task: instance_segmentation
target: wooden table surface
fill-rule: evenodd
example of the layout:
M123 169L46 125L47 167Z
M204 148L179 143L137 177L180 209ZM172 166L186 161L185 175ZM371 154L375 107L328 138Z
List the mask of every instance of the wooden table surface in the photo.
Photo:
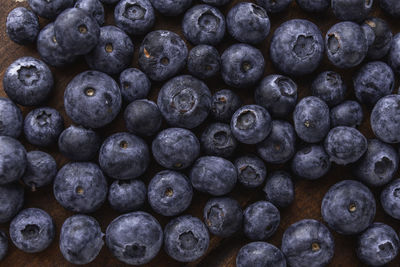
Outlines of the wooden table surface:
M281 222L277 232L267 241L280 247L283 232L289 225L302 219L311 218L322 221L320 209L322 198L330 186L344 179L354 179L350 167L341 167L334 165L328 175L316 181L295 180L295 201L290 207L281 211ZM44 209L53 217L57 230L56 238L49 248L40 253L28 254L17 249L10 243L9 253L0 266L74 266L66 261L60 253L58 245L60 229L65 219L73 214L60 206L55 199L52 192L52 187L48 186L31 193L26 187L26 196L24 208L33 207ZM179 263L168 257L162 249L156 258L145 266L163 267L186 266L235 266L235 260L238 250L249 241L241 232L232 237L223 239L211 235L210 245L206 255L194 263L186 264ZM0 73L1 79L8 65L18 58L24 56L39 57L34 45L23 47L11 42L5 32L5 22L7 14L14 8L18 6L27 6L26 0L3 0L0 6L1 27L0 40ZM265 76L276 72L270 61L268 52L271 36L275 29L282 23L290 19L298 18L307 19L317 24L324 36L327 30L334 24L338 22L330 11L320 15L312 15L304 12L293 2L289 10L283 13L270 16L272 27L267 40L257 47L263 52L266 62ZM80 59L74 65L60 69L51 68L55 78L55 87L50 100L46 105L57 109L63 116L67 128L72 122L65 114L63 103L63 95L65 87L74 76L88 68L84 60ZM335 257L329 266L363 266L358 260L355 253L356 237L347 237L338 235L332 231L335 239ZM237 184L233 192L228 195L239 200L243 208L250 203L264 199L261 188L249 190ZM337 69L325 58L316 73L328 70L338 71L343 77L348 88L348 99L354 99L352 79L356 69L344 70ZM166 29L176 32L182 36L180 24L183 16L168 18L157 13L157 20L154 29ZM103 232L111 221L119 215L106 203L103 207L92 215L100 222ZM99 255L89 266L126 266L115 259L104 245ZM185 213L202 218L202 210L209 196L196 192L191 206ZM59 168L69 161L59 153L56 146L46 149L36 147L28 144L22 136L20 139L29 151L38 149L48 152L56 158ZM126 131L121 113L115 121L106 127L98 131L104 138L115 132ZM297 84L300 98L310 94L310 85L315 74L294 79ZM400 229L400 223L384 213L378 201L375 221L387 223L399 233ZM376 0L371 15L383 18L389 23L394 34L400 31L400 23L381 12ZM242 98L246 104L253 103L253 88L235 90ZM365 120L360 129L367 138L374 138L369 125L369 111L365 109ZM142 178L147 184L155 173L162 169L154 161ZM227 87L219 77L206 83L213 92ZM131 66L137 67L137 60L138 48L143 37L132 37L135 47L135 56ZM146 204L143 209L154 215L163 226L168 222L168 218L157 215ZM113 6L106 6L106 25L113 24ZM255 147L240 145L236 155L255 152ZM161 83L153 83L149 98L155 101ZM235 42L228 35L218 48L221 53L228 46ZM284 165L273 165L267 164L268 171L283 169L289 170L288 164ZM233 5L240 1L236 0L221 9L225 15ZM194 130L198 137L207 122ZM400 266L400 257L397 257L390 266ZM1 224L0 229L7 231L9 224ZM49 21L40 19L41 27L45 26ZM377 201L380 190L373 190ZM32 108L23 108L25 116ZM3 88L0 89L0 96L5 96ZM396 93L399 84L397 78L396 87ZM149 145L152 139L147 139ZM188 48L192 47L188 42Z

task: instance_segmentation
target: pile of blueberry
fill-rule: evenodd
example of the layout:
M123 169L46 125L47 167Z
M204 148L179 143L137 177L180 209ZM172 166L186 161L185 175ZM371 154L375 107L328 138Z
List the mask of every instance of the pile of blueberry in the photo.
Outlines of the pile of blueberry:
M64 208L77 214L66 219L60 231L59 248L66 260L74 264L87 264L96 258L104 243L116 258L127 264L142 265L154 259L162 247L171 258L181 262L194 262L205 254L209 246L210 234L226 238L240 231L252 242L241 248L236 259L237 266L326 266L334 256L334 238L330 231L358 237L357 254L362 263L381 267L396 258L400 245L398 234L388 225L374 221L377 204L369 187L381 187L380 203L386 213L400 221L400 179L396 179L399 162L397 146L400 141L400 95L394 93L396 74L400 75L400 34L393 36L389 26L383 19L369 16L374 0L296 0L297 4L311 15L331 9L339 22L330 28L324 37L316 24L304 19L290 19L274 30L269 49L269 58L279 73L263 77L266 63L261 51L254 46L266 41L271 25L269 15L281 12L296 4L291 0L256 0L257 4L246 2L235 3L225 17L218 8L231 0L203 0L203 4L192 5L191 0L29 0L30 10L20 6L9 13L6 24L7 35L17 44L24 45L35 42L40 58L23 57L16 60L4 71L3 88L9 98L0 98L0 223L10 222L9 235L14 245L24 252L33 253L45 250L56 237L54 221L46 211L35 208L24 209L24 189L20 182L33 190L52 184L55 199ZM289 206L294 200L294 178L313 180L326 176L333 164L350 166L357 180L344 180L332 186L322 199L321 212L325 224L313 219L300 220L285 230L280 249L266 242L276 231L280 223L280 210ZM63 118L57 110L44 106L54 90L54 78L50 67L70 66L82 56L90 69L74 77L64 90L64 111L74 124L65 129ZM348 88L339 73L329 70L316 75L310 85L312 95L298 100L296 77L313 74L325 55L335 67L345 69L360 66L353 80L355 100L348 100ZM238 201L228 195L236 185L257 190L264 184L265 200L252 203L243 209ZM169 30L153 30L157 12L166 17L183 15L182 30L185 39ZM38 147L58 146L60 153L72 161L58 170L55 158L41 150L27 152L18 139L23 131L26 142ZM96 219L85 214L99 210L106 200L113 209L123 214L110 222L104 235ZM212 94L207 83L218 78L235 90L254 90L254 104L245 105L233 90L223 89ZM212 196L204 207L203 220L189 215L181 215L189 208L195 191ZM114 133L103 140L99 134L122 110L127 132ZM379 0L380 7L391 16L400 17L400 0ZM371 111L370 124L376 139L367 139L357 128L363 122L365 110ZM135 48L130 36L143 36L138 58L140 69L130 68ZM141 180L153 159L162 168L147 185ZM146 200L154 212L171 219L164 229L153 215L140 210ZM115 25L104 26L104 3L113 8ZM0 231L0 260L7 254L8 235ZM221 56L216 48L228 35L238 42L225 49ZM147 99L153 83L161 86L156 103ZM266 163L289 167L291 173L281 170L267 173ZM33 107L24 119L18 105ZM239 147L254 148L255 154L238 153ZM40 30L38 16L51 21ZM195 46L189 52L186 41Z

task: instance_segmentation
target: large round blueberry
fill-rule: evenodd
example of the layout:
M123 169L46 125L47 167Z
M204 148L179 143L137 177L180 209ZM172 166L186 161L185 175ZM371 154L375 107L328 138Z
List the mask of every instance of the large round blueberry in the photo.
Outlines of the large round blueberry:
M99 163L103 171L109 176L115 179L119 179L124 180L137 178L145 172L150 162L150 154L148 146L144 140L132 134L123 132L121 133L117 133L110 136L104 141L100 149L99 156Z
M266 177L267 173L267 169L263 161L259 158L253 155L246 155L240 157L235 160L234 164L236 168L238 175L238 181L246 187L250 188L254 188L260 186L264 181Z
M64 10L74 5L74 0L45 0L47 1L39 0L28 0L29 5L34 12L38 15L44 18L49 19L54 19Z
M387 54L390 49L393 35L389 26L387 22L380 18L372 17L365 20L361 27L362 27L363 31L367 38L371 36L372 41L368 42L368 52L367 56L371 59L375 59L374 60L383 58Z
M187 67L189 72L193 75L201 79L208 79L214 77L219 73L220 69L221 62L220 56L218 51L215 47L208 45L197 45L190 50L188 58Z
M11 137L5 136L0 136L0 185L1 185L17 181L23 175L26 168L27 162L26 155L26 151L23 145L17 140Z
M105 13L103 5L99 0L77 0L74 6L75 8L79 8L85 11L94 17L97 22L100 26L104 24L105 18Z
M365 19L371 11L373 3L373 0L331 0L331 6L332 10L336 17L340 20L347 21L349 20L359 22Z
M125 263L133 265L141 265L149 262L156 257L162 245L163 239L163 231L158 221L151 215L145 212L132 212L119 216L110 223L106 231L106 245L114 256L119 260Z
M149 0L121 0L117 5L114 10L114 15L115 25L127 33L131 35L141 35L145 34L150 31L153 26L155 22L155 15L153 7Z
M23 187L16 183L8 183L10 184L0 185L0 223L5 223L9 221L19 212L22 207L24 203L24 191Z
M26 170L22 178L23 182L33 190L37 188L45 186L51 183L55 177L57 173L57 164L54 158L50 154L40 151L31 151L27 153L27 165Z
M208 125L206 129L202 132L201 139L201 145L203 150L205 154L210 155L224 157L231 157L238 145L236 140L232 133L230 126L228 124L220 123L213 123Z
M134 68L128 68L121 73L119 79L119 83L123 100L129 103L133 102L134 100L143 99L147 97L150 91L151 87L151 83L149 79L146 74L144 74L141 70Z
M6 24L6 31L11 40L18 44L25 45L31 43L35 41L40 29L39 24L38 18L33 12L29 10L24 7L18 7L9 12L7 17Z
M263 191L265 194L266 200L270 202L279 208L285 208L289 206L293 202L294 198L295 191L294 190L294 186L291 177L287 172L281 171L276 171L271 173L267 179Z
M81 213L90 213L99 209L104 202L106 198L108 187L106 179L101 170L96 164L87 162L77 162L73 163L69 163L63 166L59 171L54 181L53 188L53 192L56 199L63 207L71 211Z
M299 6L302 9L307 12L317 13L322 13L327 10L330 6L330 4L331 0L296 0L296 2Z
M147 191L146 186L143 181L136 179L132 179L130 180L117 180L113 182L110 186L108 194L108 200L111 207L115 210L121 212L130 212L138 209L143 206L146 200Z
M364 116L363 111L361 106L358 102L354 101L348 100L334 107L330 110L330 113L331 127L342 126L356 127L360 126L363 120Z
M346 86L339 73L331 71L326 71L319 74L313 81L311 86L312 94L317 97L318 97L327 103L329 107L331 107L343 102L346 92Z
M286 10L293 1L294 0L278 0L280 1L274 0L256 0L256 3L265 9L267 12L272 13L278 13L283 11Z
M212 96L211 103L211 108L210 113L213 118L217 121L219 121L227 123L231 121L231 118L237 109L239 109L242 104L242 102L239 96L231 90L227 89L222 90L218 91Z
M291 168L294 174L303 178L311 180L317 179L322 177L328 173L331 167L330 159L328 155L325 151L322 145L309 145L304 148L300 150L298 150L294 156L291 164Z
M161 126L162 122L162 116L160 111L157 105L152 101L145 99L137 100L130 103L125 110L124 115L125 124L128 131L134 134L145 136L151 136L156 134L159 130Z
M380 99L373 108L370 119L371 127L376 137L383 141L387 143L399 143L400 141L400 95L390 95Z
M392 217L398 220L400 220L400 179L395 179L382 190L380 197L381 204L385 212Z
M389 51L388 60L388 62L389 64L396 73L400 73L400 34L396 34L393 38L392 42L391 43L391 47Z
M18 106L13 103L10 99L6 98L0 97L0 136L7 136L15 138L18 138L22 132L23 118L21 110Z
M265 266L286 267L286 262L284 254L276 247L266 242L262 242L258 241L259 242L252 242L242 247L239 251L236 257L236 266L240 267Z
M341 234L348 235L353 235L361 232L371 225L374 219L376 210L376 203L373 195L367 187L358 181L350 180L345 180L332 186L325 195L322 201L321 210L322 216L324 220L332 229Z
M109 75L96 71L86 71L79 74L72 79L65 90L64 95L64 103L66 114L76 123L89 128L99 128L111 123L120 111L122 101L119 86Z
M61 228L59 248L62 254L67 261L73 264L87 264L91 262L96 258L104 244L103 239L104 234L102 232L99 224L94 217L84 215L74 215L65 220Z
M380 7L388 14L394 17L400 17L400 2L399 2L396 0L380 0L379 3L380 3Z
M5 257L7 255L8 249L8 240L7 236L4 232L0 230L0 261L2 261Z
M187 10L191 5L193 0L150 0L154 8L158 11L165 16L177 16L181 14Z

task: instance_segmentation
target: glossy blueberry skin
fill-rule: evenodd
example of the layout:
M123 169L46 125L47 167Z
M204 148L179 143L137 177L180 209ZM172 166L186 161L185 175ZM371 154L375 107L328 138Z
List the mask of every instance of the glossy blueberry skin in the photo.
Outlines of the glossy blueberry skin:
M192 0L177 0L179 1L171 0L150 0L154 8L163 15L166 16L177 16L181 14L187 10L191 5L192 4Z
M180 262L192 262L204 255L208 248L210 237L207 228L201 220L195 217L188 215L184 215L171 220L166 226L164 230L164 249L170 257Z
M254 93L254 97L255 103L267 109L273 117L284 118L292 112L295 107L297 100L297 86L295 82L288 77L276 74L274 74L264 77L256 88Z
M22 113L20 108L16 105L8 98L0 97L0 136L7 136L15 138L19 137L22 131L23 119Z
M264 181L266 177L267 173L267 169L264 163L261 159L256 156L252 155L245 155L236 159L234 163L238 174L238 182L248 188L254 188L260 186Z
M354 180L344 180L332 186L325 195L322 201L321 210L322 216L324 220L328 225L331 228L340 234L347 235L353 235L361 232L371 225L374 219L376 210L376 203L373 195L369 189L366 186L359 182Z
M247 105L240 108L233 114L230 125L233 134L239 142L246 144L255 144L260 142L264 140L270 133L272 129L272 120L270 115L268 111L264 108L260 106L256 105Z
M85 71L74 77L67 86L64 93L64 105L66 113L75 123L88 128L99 128L111 123L118 114L121 108L122 100L120 90L118 85L111 77L104 73L97 71Z
M282 171L275 171L269 175L264 186L263 191L265 194L266 200L270 202L279 208L285 208L289 206L293 202L295 195L294 186L290 174L286 172Z
M358 22L363 21L367 17L371 10L373 4L373 0L332 0L331 5L332 10L337 19L344 21L354 21Z
M0 231L0 261L1 261L6 257L8 250L8 239L6 234L2 231Z
M97 155L101 145L101 139L99 135L94 131L90 129L85 128L81 126L77 126L71 125L60 134L58 141L58 147L60 152L66 157L74 161L90 161L94 159Z
M243 217L243 212L240 206L239 202L232 198L226 197L222 197L218 198L211 198L206 204L203 211L203 219L210 232L214 235L222 237L227 237L231 236L240 230L242 225Z
M233 114L234 114L237 109L239 109L242 104L241 98L235 93L231 90L227 89L222 90L218 91L212 96L211 103L211 107L210 114L214 120L222 122L229 123Z
M62 254L67 261L74 264L87 264L91 262L96 258L104 244L103 238L104 234L102 232L99 224L95 218L85 215L75 215L66 219L63 224L61 229L59 246Z
M121 133L117 133L110 136L104 141L100 149L99 156L99 163L102 170L109 176L115 179L119 179L124 180L137 178L145 172L150 162L150 154L148 146L144 140L132 134L123 132Z
M142 99L131 102L126 108L124 114L124 118L126 127L129 132L142 136L151 136L156 134L159 130L161 126L162 122L162 116L157 104L152 101L145 99Z
M194 133L189 130L181 128L169 128L160 132L155 138L152 143L152 151L154 159L161 165L166 168L171 169L183 169L187 168L193 164L200 154L200 143Z
M295 109L293 113L293 117L295 130L298 136L303 140L309 143L317 143L323 140L329 131L330 129L330 123L329 108L326 103L319 98L314 96L309 96L304 98L297 104Z
M270 22L269 18L265 9L259 6L249 2L241 2L232 7L228 13L226 19L227 29L230 35L239 42L243 43L256 44L260 43L268 36L270 29Z
M124 31L128 34L133 35L143 35L149 32L153 26L155 22L155 15L154 10L149 0L121 0L117 5L114 10L114 15L115 25Z
M75 8L79 8L85 11L89 14L92 15L97 22L100 26L104 24L105 18L105 13L103 5L99 0L77 0L74 6Z
M208 45L197 45L190 50L188 58L187 67L189 72L193 75L201 79L208 79L214 77L219 73L220 69L221 61L220 56L218 51L215 47Z
M134 68L128 68L121 73L119 79L119 83L121 90L122 97L125 102L130 103L134 101L134 100L143 99L147 97L150 91L151 87L151 83L149 79L146 74L144 74L141 70Z
M9 230L10 238L16 247L21 250L28 253L36 253L40 252L44 250L51 244L54 239L55 235L55 226L52 217L48 213L43 210L36 208L28 208L23 210L11 221Z
M361 106L358 102L354 101L348 100L334 107L330 111L331 127L341 126L356 127L360 126L363 120L364 116L363 111Z
M211 92L205 83L200 80L189 75L182 75L173 78L163 85L158 95L157 104L164 118L169 125L179 127L191 129L196 127L202 123L207 117L209 113L211 105Z
M279 164L287 162L293 156L295 152L296 134L292 125L285 121L278 120L274 120L272 123L272 128L271 132L267 138L257 145L257 153L262 159L268 163Z
M400 220L400 179L395 179L384 188L381 193L380 198L381 204L385 212L392 217L398 220Z
M243 226L244 226L243 230L246 237L252 240L265 240L272 236L276 231L280 223L280 215L279 211L272 203L265 201L258 201L248 206L244 211Z
M39 23L37 16L31 11L23 7L18 7L9 12L7 17L6 24L6 30L7 34L11 40L18 44L23 45L29 44L34 42L40 30Z
M54 158L50 154L40 151L31 151L27 153L27 166L24 174L22 178L24 184L31 188L33 191L36 188L42 187L52 183L53 180L57 173L57 164Z
M157 173L151 180L148 186L148 201L153 210L158 213L164 216L175 216L185 211L190 205L192 200L193 194L193 190L189 180L185 175L178 172L166 170Z
M285 257L279 249L273 245L266 242L262 242L258 241L259 242L253 242L249 243L241 248L238 253L236 257L236 267L254 267L263 266L286 267L286 262Z
M326 71L319 74L313 81L311 86L312 94L317 97L326 102L329 107L337 105L343 101L347 90L346 86L341 77L338 73L331 71Z
M367 56L371 59L375 60L383 58L387 54L390 49L393 35L389 26L387 22L380 18L373 17L366 20L361 26L363 31L367 38L372 37L372 40L368 43L369 47Z
M146 186L143 181L136 179L130 180L117 180L113 182L110 186L108 194L108 200L111 207L116 211L124 213L133 211L138 209L143 206L146 200L147 191Z
M23 145L17 140L11 137L5 136L0 136L0 185L14 182L21 178L26 168L27 162L26 155L26 151Z
M389 95L380 99L375 105L372 111L370 118L371 127L376 137L382 141L386 143L400 143L400 134L399 136L400 128L400 110L399 112L400 96L398 95Z
M30 7L33 11L35 13L39 16L48 19L53 20L64 10L73 6L74 4L74 0L53 0L49 1L37 0L28 0L28 3Z
M106 245L114 256L119 260L125 263L133 265L141 265L149 262L156 257L162 245L163 239L163 231L158 221L151 215L145 212L138 211L121 215L112 221L107 228L106 233Z
M230 86L237 88L247 88L252 86L256 84L261 78L264 72L265 64L264 58L260 50L252 46L245 44L234 44L226 49L223 53L221 57L221 71L222 77L225 83Z
M283 11L286 10L293 1L294 0L282 0L278 1L274 0L256 0L256 3L260 6L264 8L268 13L278 13Z
M331 0L296 0L296 2L303 11L314 13L321 13L326 11L330 6L330 4Z
M270 57L275 66L282 72L289 75L300 76L312 73L319 65L323 57L324 49L324 45L322 35L318 27L310 21L299 19L294 19L285 22L276 29L271 41L270 52Z
M109 75L118 74L128 67L130 65L133 58L134 49L134 45L131 40L129 36L123 31L117 27L113 26L105 26L100 28L100 35L99 40L97 44L89 53L85 55L85 59L90 68L96 70L109 74Z
M232 133L230 126L228 124L220 123L210 123L207 127L202 133L200 141L201 141L201 145L203 150L205 154L210 155L224 157L231 157L238 145L236 140Z
M237 172L235 166L229 161L220 157L210 156L205 156L199 158L194 164L190 172L190 177L193 187L197 190L201 192L207 193L214 196L221 196L226 194L230 192L234 187L237 181Z
M98 165L90 162L75 162L64 165L58 172L54 181L53 188L53 192L56 199L65 209L79 213L90 213L99 209L105 201L108 189L108 187L106 179Z
M396 34L393 38L391 43L391 47L389 51L388 58L388 63L397 74L400 73L400 34Z
M328 173L331 167L330 159L328 155L325 151L322 145L308 145L302 149L297 151L293 158L291 165L292 172L296 175L305 179L314 180L322 177Z
M3 79L3 84L4 90L9 98L16 103L25 106L34 106L43 103L48 97L53 87L54 82L52 73L45 63L38 59L31 57L21 57L13 62L6 70Z
M380 3L380 7L384 10L384 12L394 17L400 17L400 2L399 2L396 0L380 0L379 3Z
M25 118L24 125L24 133L26 138L28 142L34 145L45 147L51 146L57 142L59 136L64 129L64 121L60 113L56 110L52 108L48 107L44 107L35 109L28 113Z
M353 22L345 21L346 22L341 22L334 25L329 29L325 37L326 55L327 53L328 58L332 64L339 68L349 68L354 67L358 65L363 61L366 56L368 51L368 47L367 40L363 31L359 25ZM364 0L361 2L365 2Z
M24 190L22 186L16 183L8 183L10 184L0 185L0 223L5 223L11 220L21 209L24 203Z
M328 228L320 222L312 219L304 219L293 224L286 229L283 235L281 248L286 257L286 260L289 266L295 266L302 267L311 266L320 267L325 266L330 262L334 255L334 250L335 246L333 237Z

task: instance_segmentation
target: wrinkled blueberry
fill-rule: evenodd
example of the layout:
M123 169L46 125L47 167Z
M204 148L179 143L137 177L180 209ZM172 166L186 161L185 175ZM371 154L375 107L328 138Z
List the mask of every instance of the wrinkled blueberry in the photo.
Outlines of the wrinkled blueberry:
M143 181L136 179L130 180L117 180L113 182L110 186L108 194L108 200L111 207L115 210L121 212L130 212L138 209L143 206L146 200L147 191L146 186Z
M29 5L34 12L41 17L48 19L54 19L64 10L74 5L74 0L28 0Z
M0 185L0 223L5 223L9 221L19 212L22 207L24 203L24 191L23 187L16 183L8 183L10 184Z
M282 267L286 267L286 262L284 254L276 247L266 242L262 242L258 241L259 242L253 242L246 245L241 248L238 253L236 257L236 267L244 267L267 266Z
M126 108L124 114L124 118L126 127L128 131L134 134L145 136L151 136L156 134L159 130L161 126L162 122L162 116L160 111L157 105L152 101L144 99L132 101Z
M231 118L235 111L242 105L242 101L238 95L231 90L227 89L222 90L218 91L212 96L211 103L211 108L210 113L213 118L217 121L219 121L227 123L231 121Z
M330 110L330 113L331 127L342 126L356 127L360 126L363 120L364 116L361 105L358 102L354 101L348 100L334 107Z
M105 18L105 13L104 8L102 4L99 0L77 0L74 6L75 8L79 8L85 11L92 16L93 16L100 26L104 24Z
M203 150L205 154L210 155L224 157L231 157L237 147L237 142L235 138L232 133L230 126L228 124L220 123L213 123L208 125L206 129L202 132L201 139L201 145Z
M23 145L17 140L11 137L5 136L0 136L0 185L1 185L17 181L23 175L26 168L27 162L26 155L26 151Z
M392 217L398 220L400 220L400 179L395 179L382 190L380 197L381 204L385 212Z
M275 171L269 175L264 186L263 191L265 194L266 200L270 202L279 208L285 208L289 206L293 202L295 193L294 190L294 186L291 177L287 172L281 171Z
M7 17L6 24L6 30L7 34L11 40L18 44L23 45L29 44L34 42L40 30L39 23L37 16L31 11L23 7L18 7L9 12Z
M338 73L331 71L327 71L319 74L313 81L311 86L312 94L317 97L318 97L327 103L329 107L337 105L343 101L345 97L346 91L346 86L341 77Z
M208 45L197 45L190 50L188 58L187 67L189 72L193 75L201 79L207 79L211 78L215 76L219 73L220 69L221 61L220 56L218 51L215 47Z
M22 132L23 118L21 110L18 106L13 103L10 99L6 98L0 97L0 136L7 136L15 138L18 138Z
M127 33L131 35L143 35L150 31L153 26L155 22L155 15L153 7L149 0L121 0L117 5L114 10L114 15L115 25Z
M308 145L302 149L298 150L294 156L291 164L291 168L294 174L301 177L305 179L314 180L322 177L328 173L331 167L330 159L328 155L325 151L322 145Z
M235 160L234 164L236 168L238 175L238 181L246 187L250 188L254 188L259 186L263 183L265 179L267 174L267 170L265 165L263 161L259 158L253 155L247 155L239 157Z
M151 87L151 83L147 76L141 70L134 68L128 68L121 73L119 78L119 82L122 96L123 100L129 103L133 102L134 100L143 99L147 97L150 91Z
M57 173L57 164L54 158L50 154L40 151L31 151L27 153L27 166L24 174L22 178L23 182L33 190L36 188L42 187L52 183L53 180Z

